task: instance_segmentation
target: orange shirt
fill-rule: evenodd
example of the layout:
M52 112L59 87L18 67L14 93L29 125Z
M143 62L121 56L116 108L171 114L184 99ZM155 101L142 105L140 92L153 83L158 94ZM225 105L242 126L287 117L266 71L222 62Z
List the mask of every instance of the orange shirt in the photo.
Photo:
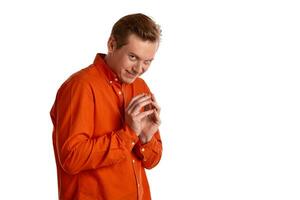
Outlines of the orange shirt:
M50 113L53 124L53 143L57 167L59 199L64 200L151 200L149 187L145 172L145 168L150 169L157 165L161 157L162 151L162 145L159 132L155 133L151 141L145 144L141 144L138 137L124 122L124 111L131 99L135 96L141 93L151 93L146 84L142 79L138 78L131 84L121 83L116 76L106 64L103 58L105 54L97 54L94 63L88 67L81 70L67 79L59 89L53 106Z

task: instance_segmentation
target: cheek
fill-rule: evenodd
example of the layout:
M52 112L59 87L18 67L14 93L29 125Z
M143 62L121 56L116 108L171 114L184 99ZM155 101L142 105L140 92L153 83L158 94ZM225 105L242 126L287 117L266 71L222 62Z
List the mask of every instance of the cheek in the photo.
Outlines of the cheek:
M143 69L143 73L147 71L148 70L150 66L145 66Z
M130 71L133 66L134 68L135 63L127 59L128 60L124 60L122 63L122 65L124 69L129 69Z
M128 58L126 56L122 56L119 60L120 65L124 66L124 67L129 65L129 61L130 62Z

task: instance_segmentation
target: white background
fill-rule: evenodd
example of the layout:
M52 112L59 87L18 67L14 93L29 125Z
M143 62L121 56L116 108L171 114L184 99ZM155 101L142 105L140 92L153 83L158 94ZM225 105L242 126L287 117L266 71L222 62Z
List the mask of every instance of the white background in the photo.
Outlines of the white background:
M178 199L221 200L225 199L236 200L300 200L300 194L300 126L300 69L300 8L298 1L282 0L223 1L219 0L201 1L104 1L12 0L0 2L0 157L0 199L11 200L28 199L32 200L49 199L57 199L57 186L56 169L51 139L52 129L49 112L60 84L72 73L90 64L97 52L106 52L106 43L113 23L122 16L130 13L141 12L153 17L161 25L163 32L162 42L155 60L147 74L143 77L157 97L162 109L162 121L161 132L164 144L164 153L160 164L148 173L153 199L158 200Z

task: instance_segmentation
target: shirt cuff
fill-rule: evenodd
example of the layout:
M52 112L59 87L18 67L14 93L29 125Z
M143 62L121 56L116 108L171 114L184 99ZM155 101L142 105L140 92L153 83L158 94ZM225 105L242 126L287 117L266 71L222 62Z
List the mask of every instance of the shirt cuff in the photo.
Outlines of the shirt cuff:
M138 156L141 160L146 161L150 156L153 152L157 153L156 148L155 150L156 142L157 142L155 138L156 137L152 137L152 139L148 142L144 144L143 144L139 141L136 143L135 148L136 149L135 151Z

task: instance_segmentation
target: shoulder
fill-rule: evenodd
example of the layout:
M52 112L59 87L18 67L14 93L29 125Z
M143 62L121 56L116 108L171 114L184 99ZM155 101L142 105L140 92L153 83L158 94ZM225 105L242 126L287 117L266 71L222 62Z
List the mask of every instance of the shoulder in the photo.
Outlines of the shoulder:
M90 83L94 81L94 79L98 78L99 79L97 71L94 65L93 64L76 72L69 77L66 81L67 82L79 82Z
M145 92L150 93L150 90L146 82L141 78L137 78L134 82L134 84L133 82L135 88L139 88L142 92Z
M143 85L147 83L142 79L143 78L138 77L134 82L134 84L139 85Z
M63 82L58 91L59 93L66 92L79 92L83 90L87 91L90 90L91 90L95 77L95 73L93 67L93 65L89 65L91 66L82 69L74 73Z

